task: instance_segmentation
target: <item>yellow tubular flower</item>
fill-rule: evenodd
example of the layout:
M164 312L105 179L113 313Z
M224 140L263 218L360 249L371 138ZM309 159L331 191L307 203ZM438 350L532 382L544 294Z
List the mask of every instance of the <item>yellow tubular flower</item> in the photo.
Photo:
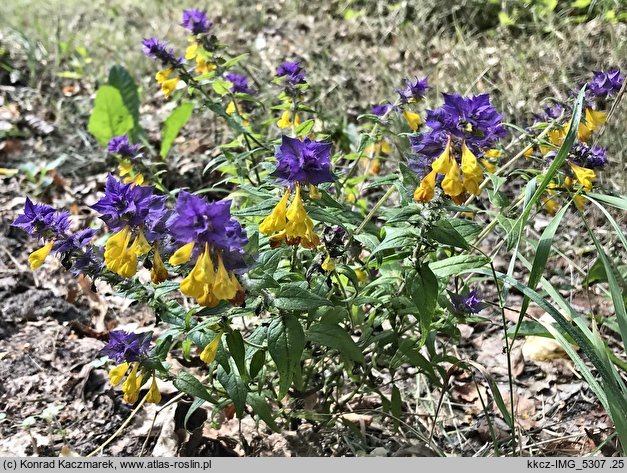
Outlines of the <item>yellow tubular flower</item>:
M171 93L175 90L178 83L181 80L177 77L170 79L169 76L173 73L173 68L168 68L158 72L155 77L156 81L161 85L161 89L164 94L166 99L170 97Z
M119 163L118 167L120 176L122 177L129 174L133 171L133 167L132 163L128 160L124 160Z
M313 229L313 223L307 214L303 204L300 192L300 187L297 183L295 196L287 211L286 239L288 244L293 245L300 244L306 248L314 248L319 245L319 238Z
M151 386L147 394L146 401L148 403L153 403L158 404L161 400L161 395L159 390L158 387L154 373L153 373Z
M335 263L331 258L330 254L327 253L326 259L324 261L321 266L324 271L329 272L333 271L336 267Z
M436 171L432 171L422 179L420 186L416 190L414 194L414 199L419 202L423 203L431 201L434 197L435 193L435 182L437 173Z
M208 245L206 243L204 250L196 262L196 264L180 285L180 289L183 294L196 299L204 298L205 301L211 291L215 277L213 265Z
M292 124L290 116L290 112L287 110L285 110L282 115L280 119L276 123L279 128L284 129L289 128L293 125Z
M51 241L39 249L34 251L29 255L28 260L31 270L34 270L40 267L44 262L46 258L49 254L55 241Z
M138 235L131 246L129 250L133 252L136 256L140 256L146 254L151 250L151 246L146 239L142 230L141 229L138 231Z
M153 265L150 272L151 276L151 281L156 284L160 283L164 281L168 278L168 272L164 265L159 252L158 248L155 248Z
M191 44L186 48L185 57L185 59L190 60L194 59L197 55L198 48L198 44L195 42Z
M169 260L169 264L173 266L177 266L186 263L191 257L193 249L195 245L195 242L191 242L186 244L173 253Z
M594 170L578 166L572 163L569 163L571 168L577 179L585 191L590 191L593 185L593 181L597 178Z
M483 178L483 173L477 161L476 157L468 147L464 143L462 147L461 169L463 174L463 185L466 191L475 195L480 195L480 190L479 186Z
M139 363L133 363L131 372L122 386L122 390L124 394L124 400L130 404L134 404L138 399L139 393L141 386L141 373L138 377L137 372L139 367Z
M496 171L496 165L492 163L486 159L481 159L480 161L486 169L488 172L493 173Z
M321 195L319 191L315 185L309 184L309 197L315 200L320 200L322 196Z
M583 121L579 124L578 133L578 137L580 141L584 142L588 142L592 138L592 134L595 130L604 125L607 119L607 114L603 112L599 111L595 111L590 108L585 108L585 117Z
M456 197L463 193L464 189L461 180L460 170L456 160L452 157L449 171L446 173L444 178L442 182L442 188L446 194L452 197Z
M129 363L126 362L112 368L109 372L109 378L112 386L116 386L121 383L129 367Z
M404 110L403 115L412 130L412 131L416 131L421 124L422 124L422 120L419 114L412 112L408 110Z
M271 214L264 218L264 219L259 226L259 230L262 234L269 235L284 230L286 226L286 222L287 202L291 191L288 189L282 198L272 211Z
M234 298L237 293L237 287L232 284L232 281L224 265L221 255L218 255L218 266L213 287L213 293L216 298L220 300L229 300Z
M108 269L121 276L128 278L133 276L136 272L137 257L135 253L129 251L128 247L131 236L131 232L128 226L111 236L106 242L104 254L105 264Z
M211 364L215 359L219 346L220 340L222 335L221 331L203 350L200 355L200 359L207 364Z

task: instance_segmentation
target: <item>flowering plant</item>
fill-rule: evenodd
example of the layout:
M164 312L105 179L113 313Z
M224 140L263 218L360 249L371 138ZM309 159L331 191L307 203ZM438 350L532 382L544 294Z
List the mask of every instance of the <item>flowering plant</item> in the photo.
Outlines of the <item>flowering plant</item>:
M583 363L577 364L621 429L627 410L624 384L589 328L595 322L571 309L575 327L555 308L566 302L558 296L550 303L536 291L549 250L533 259L527 284L512 277L515 261L526 261L519 248L531 211L546 212L555 216L543 241L550 243L560 220L574 201L581 214L586 201L609 202L594 191L596 173L608 164L607 152L595 142L607 118L607 106L625 85L619 70L596 73L573 100L546 108L518 138L488 94L466 96L444 92L440 108L425 109L424 101L432 93L427 78L406 80L395 101L376 104L359 118L360 136L347 153L334 142L308 100L309 84L304 63L292 60L278 65L267 91L243 72L243 56L229 57L216 36L205 11L185 10L181 24L191 35L181 57L176 46L153 36L143 41L143 52L161 67L154 78L165 99L182 101L173 113L158 156L148 147L130 104L109 84L99 90L89 129L118 162L117 176L109 174L99 200L91 207L104 224L105 242L94 240L96 229L70 230L69 213L28 200L14 224L45 244L28 257L33 271L52 253L58 255L67 269L103 281L155 310L155 328L149 332L112 331L102 352L112 363L109 374L112 386L120 385L126 403L161 402L159 380L172 380L176 389L195 398L194 409L207 402L219 408L233 403L237 416L256 415L272 429L281 429L279 419L298 415L298 394L317 391L324 413L340 412L346 395L376 393L391 413L400 414L400 391L394 384L384 393L373 379L375 371L387 370L393 376L402 364L411 364L434 385L446 386L449 366L464 363L444 340L459 339L458 323L503 315L505 351L511 355L511 337L517 335L529 304L535 302L554 318L560 329L546 328L559 341L575 340L605 382L601 388ZM220 145L221 156L205 166L206 174L220 172L226 179L228 197L222 199L214 181L202 197L190 189L168 189L161 172L175 136L197 108L206 107L229 127L231 141ZM524 193L510 201L504 197L504 177L521 158L529 159ZM186 358L200 359L204 378L183 370L175 373L167 355L180 346ZM508 328L503 314L509 287L524 294L519 322ZM512 253L512 272L497 274L491 261L504 244ZM498 225L506 233L489 255L478 244ZM623 340L627 333L624 302L612 292ZM101 127L103 113L115 114L116 129ZM100 104L119 96L119 111Z

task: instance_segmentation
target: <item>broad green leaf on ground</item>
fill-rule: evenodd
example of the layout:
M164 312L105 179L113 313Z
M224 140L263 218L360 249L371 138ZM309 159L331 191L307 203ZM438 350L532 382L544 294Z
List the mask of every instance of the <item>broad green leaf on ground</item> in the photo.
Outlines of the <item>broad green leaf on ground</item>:
M124 104L122 96L118 89L109 85L103 85L98 89L95 100L94 109L88 123L88 130L96 139L100 145L104 147L113 137L127 134L133 129L134 125L133 117Z
M132 141L136 141L138 135L141 131L139 114L140 100L137 86L133 78L130 74L127 69L120 65L114 65L109 69L108 85L115 87L120 93L125 106L133 118L134 126L131 132L131 137Z
M161 158L165 158L170 150L175 139L182 128L187 122L191 116L194 108L193 102L185 102L173 110L169 117L165 120L162 135L160 154Z

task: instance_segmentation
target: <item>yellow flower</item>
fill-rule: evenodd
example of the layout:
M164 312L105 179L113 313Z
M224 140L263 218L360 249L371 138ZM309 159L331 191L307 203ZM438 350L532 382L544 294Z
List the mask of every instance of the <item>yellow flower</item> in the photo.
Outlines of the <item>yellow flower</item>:
M140 373L139 377L137 374L139 363L133 363L131 372L128 376L126 380L122 385L122 390L124 394L124 399L128 404L133 404L137 401L139 394L142 378Z
M326 259L324 261L321 266L324 271L330 272L334 270L335 270L336 266L335 262L332 260L330 254L327 253Z
M310 198L316 200L320 200L322 197L320 193L320 192L315 185L311 184L309 184L309 194Z
M178 76L170 79L169 76L174 72L173 68L168 68L158 72L155 77L157 81L161 85L161 89L166 99L170 97L171 93L175 90L177 85L180 80Z
M164 281L168 278L168 272L164 265L159 252L158 248L155 248L153 265L150 272L151 274L151 281L156 284L160 283Z
M357 278L360 283L363 283L367 281L367 275L365 271L360 269L355 269L354 271Z
M425 203L430 201L434 198L435 192L435 181L437 173L436 171L432 171L422 179L420 186L416 190L414 194L414 199L419 202Z
M576 165L573 163L569 163L572 170L577 180L581 185L585 191L590 191L593 185L593 181L597 178L594 170L586 168Z
M39 249L34 251L29 255L28 260L31 270L34 270L40 267L44 262L46 258L49 254L55 241L51 241Z
M479 165L475 156L464 142L462 149L461 167L463 175L463 186L465 190L472 194L476 195L480 195L480 184L483 178L483 173Z
M286 240L289 245L296 245L300 243L303 247L312 249L319 245L320 241L313 229L313 223L307 214L302 201L300 187L297 183L295 196L287 210L286 216L288 221L285 229L286 233Z
M173 253L169 260L169 264L173 266L177 266L186 263L191 257L195 244L195 242L191 242L186 244Z
M180 289L183 294L196 299L202 299L206 301L211 299L207 299L208 294L212 293L213 284L215 277L213 264L208 244L205 243L205 247L203 253L201 254L193 268L180 284Z
M280 119L276 123L279 128L283 129L291 127L291 124L290 113L287 109L286 111L284 111Z
M392 150L390 144L385 141L380 141L369 145L365 148L364 153L368 156L377 156L382 153L387 155L391 154Z
M446 194L452 197L456 197L463 193L464 189L461 182L461 176L459 167L455 159L449 155L451 146L449 141L442 155L432 163L432 168L436 173L445 175L441 185Z
M591 138L594 131L598 128L604 125L607 119L607 114L603 112L599 111L595 111L590 108L585 108L585 117L583 121L579 124L578 131L578 139L583 142L588 142Z
M236 108L235 103L234 101L231 101L227 107L225 111L229 115L234 113L236 112Z
M291 191L288 189L283 197L275 207L270 215L266 217L259 226L259 231L264 234L267 235L284 230L286 226L286 222L287 202Z
M223 262L222 256L218 254L218 265L213 286L213 295L220 300L229 300L234 298L237 293L238 288L235 286L226 269Z
M197 55L198 49L198 43L194 42L191 44L186 48L185 59L190 60L194 59Z
M112 368L109 372L109 378L112 386L117 386L123 379L130 365L126 362Z
M149 403L153 403L158 404L161 400L161 395L159 390L158 387L154 373L153 373L151 386L147 394L146 398L146 402Z
M481 159L480 161L486 169L488 172L493 173L496 171L496 165L492 163L486 159Z
M133 166L130 160L124 160L119 163L118 167L120 176L122 177L129 174L133 171Z
M422 124L422 120L419 114L412 112L408 110L404 110L403 113L404 118L406 119L412 131L416 131L421 124Z
M129 278L133 276L137 270L137 257L149 252L151 247L146 240L141 229L130 247L128 246L131 238L131 232L129 227L125 227L124 229L116 233L107 240L104 255L106 267L113 272L121 276Z
M129 176L124 179L123 182L126 183L132 182L135 185L142 185L144 182L144 176L140 173L141 174L137 174L134 176Z
M200 359L207 364L211 364L215 359L219 346L220 340L222 335L221 331L203 350L200 355Z
M559 204L555 199L554 197L547 197L549 198L544 198L543 204L545 209L550 215L555 216L557 212L559 209Z

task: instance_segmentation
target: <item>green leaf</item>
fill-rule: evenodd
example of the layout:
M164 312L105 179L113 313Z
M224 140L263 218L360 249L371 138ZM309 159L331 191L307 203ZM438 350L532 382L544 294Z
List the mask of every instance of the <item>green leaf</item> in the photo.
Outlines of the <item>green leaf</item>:
M206 401L200 398L196 398L188 410L185 416L184 421L183 427L187 430L187 424L190 418L196 410L197 411Z
M364 364L365 362L362 351L345 329L336 324L320 323L311 326L307 331L306 336L308 340L316 344L332 348L338 350L342 356L349 360Z
M242 417L246 406L246 402L248 391L246 385L238 374L233 369L229 372L225 371L222 366L218 366L217 371L217 379L224 388L235 406L236 413L239 418Z
M109 69L108 85L115 87L120 93L125 106L133 118L134 126L131 135L132 141L136 141L138 136L141 131L139 110L140 104L140 99L137 86L133 78L130 74L127 69L120 65L114 65Z
M278 432L280 430L273 417L271 408L265 399L261 396L257 394L253 393L249 393L247 397L247 402L251 407L256 415L268 425L273 431Z
M410 296L418 311L421 327L422 341L421 345L424 345L427 336L430 332L431 322L437 305L438 291L438 282L436 277L431 268L426 265L422 265L419 270L410 274L407 280L407 286Z
M295 133L297 137L305 136L310 133L313 128L315 124L314 120L310 119L303 122L295 129Z
M392 391L390 409L393 419L394 430L398 430L402 413L402 404L400 391L397 386L393 386Z
M278 398L283 398L287 392L292 382L293 376L297 370L305 345L305 336L300 322L294 316L287 316L274 318L269 325L267 333L268 347L268 351L276 365L279 373L280 382Z
M315 309L321 306L328 306L333 304L330 301L297 285L291 284L287 285L282 285L276 293L275 299L272 302L273 306L281 310L302 311Z
M470 247L466 240L461 236L448 220L444 219L441 219L427 231L427 237L434 240L447 245L463 249L469 249Z
M490 261L488 257L477 255L458 255L442 260L429 263L429 267L437 277L447 277L453 275L457 275L469 269L478 268L485 265Z
M265 364L266 356L266 352L263 350L257 350L251 358L249 372L250 370L250 375L253 379L260 373L262 369Z
M556 231L572 200L565 204L547 226L541 236L537 246L527 286L535 290L541 278L547 264ZM517 324L519 324L524 318L530 301L528 297L524 295Z
M245 380L247 377L245 362L245 348L244 341L240 332L238 331L234 331L226 334L226 342L231 356L237 367L241 377Z
M178 373L176 380L174 380L173 385L180 391L193 396L204 400L213 404L217 404L217 401L209 393L207 389L196 377L189 373L184 371Z
M223 63L222 66L223 69L228 69L242 60L247 56L248 56L248 52L243 54L239 55L228 60Z
M191 116L194 108L194 104L190 102L185 102L173 110L169 117L165 120L162 132L162 136L160 154L161 158L165 158L170 150L175 139L181 129L187 122Z
M94 109L88 123L88 130L96 139L100 145L104 147L114 136L124 135L129 133L133 129L134 125L133 117L124 104L122 96L118 89L109 85L103 85L98 89L95 100Z
M233 83L225 80L222 80L218 79L211 83L213 89L218 95L222 96L226 95L230 93L230 89L233 85Z

